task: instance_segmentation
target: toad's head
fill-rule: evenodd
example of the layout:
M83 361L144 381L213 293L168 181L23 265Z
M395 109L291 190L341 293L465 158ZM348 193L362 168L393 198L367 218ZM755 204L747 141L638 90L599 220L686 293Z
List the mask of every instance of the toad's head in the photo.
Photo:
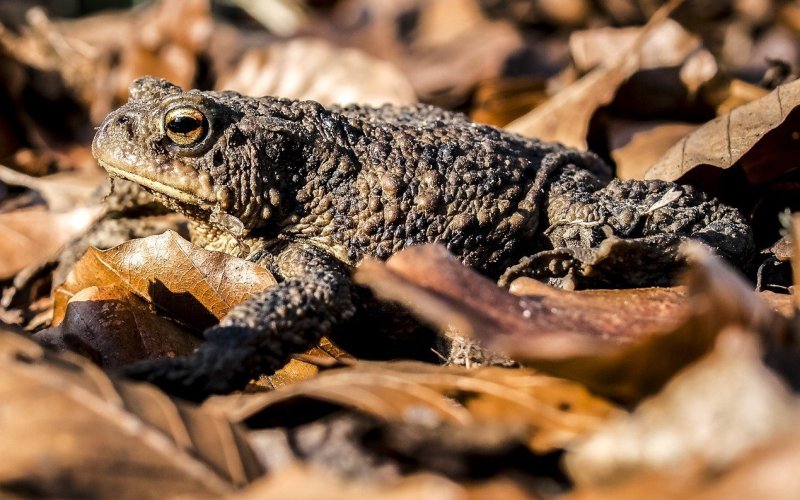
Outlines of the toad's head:
M186 91L164 80L144 76L130 85L130 101L110 114L99 127L93 142L93 154L110 175L138 183L167 205L193 219L205 222L237 235L245 234L288 212L291 194L296 186L302 182L304 158L309 144L302 122L305 115L304 108L291 101L271 98L251 98L232 92L216 92Z

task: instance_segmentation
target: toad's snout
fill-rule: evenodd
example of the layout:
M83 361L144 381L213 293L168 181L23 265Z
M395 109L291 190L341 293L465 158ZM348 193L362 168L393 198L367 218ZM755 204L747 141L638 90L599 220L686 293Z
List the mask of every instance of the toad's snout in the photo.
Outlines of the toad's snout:
M92 145L92 154L102 163L116 164L126 156L130 158L132 146L136 141L135 132L137 121L136 117L121 108L111 113L101 124L96 133Z

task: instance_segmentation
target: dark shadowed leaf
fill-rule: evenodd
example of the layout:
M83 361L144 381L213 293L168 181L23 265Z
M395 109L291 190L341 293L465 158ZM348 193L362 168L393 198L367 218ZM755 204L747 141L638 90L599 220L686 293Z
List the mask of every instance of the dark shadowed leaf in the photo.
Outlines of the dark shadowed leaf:
M359 268L355 277L358 282L371 287L379 297L401 303L421 318L445 331L453 329L461 334L474 337L490 349L506 353L513 358L557 376L579 381L597 393L624 401L635 401L658 390L674 373L710 349L719 331L728 324L739 324L752 328L763 335L767 343L781 344L789 338L787 320L773 311L752 292L749 286L719 260L697 245L689 247L690 272L687 276L689 301L683 302L680 290L663 290L571 292L557 291L527 282L540 296L515 297L461 264L439 246L411 248L397 254L383 264L367 261Z
M37 340L66 347L93 360L104 368L117 368L140 360L162 357L172 357L189 354L200 344L200 339L164 318L157 316L145 301L127 289L117 285L85 288L73 296L67 305L64 319L59 325L35 334Z

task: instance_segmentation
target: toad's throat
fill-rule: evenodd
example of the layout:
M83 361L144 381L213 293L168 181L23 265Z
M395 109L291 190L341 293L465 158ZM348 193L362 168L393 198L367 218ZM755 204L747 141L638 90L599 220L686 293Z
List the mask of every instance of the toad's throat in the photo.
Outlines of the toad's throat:
M103 161L99 161L101 166L114 176L128 180L140 185L145 188L168 197L175 200L200 209L212 210L215 204L214 201L205 199L195 194L147 177L122 169L118 168Z

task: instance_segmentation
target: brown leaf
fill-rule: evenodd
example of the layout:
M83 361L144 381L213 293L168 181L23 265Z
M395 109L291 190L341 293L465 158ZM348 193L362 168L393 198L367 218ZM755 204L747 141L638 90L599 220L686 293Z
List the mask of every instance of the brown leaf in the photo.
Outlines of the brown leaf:
M104 368L117 368L140 360L164 357L173 357L190 353L200 344L200 340L175 324L156 315L143 300L127 289L116 285L85 288L73 296L66 307L65 318L58 326L39 332L35 336L40 342L46 338L48 343L67 346L73 351L88 357Z
M753 293L750 288L737 274L699 245L688 245L685 250L690 266L685 278L688 285L688 307L683 320L670 330L654 330L650 336L643 336L643 340L606 353L586 353L574 356L552 356L529 349L516 349L512 343L508 350L510 355L548 373L584 383L593 392L621 401L635 402L657 391L678 371L710 350L718 334L727 326L738 325L759 333L765 345L780 345L791 340L790 327L787 319L779 315Z
M629 122L613 122L610 127L610 137L611 155L616 164L616 176L622 179L643 179L646 171L655 162L672 146L685 136L697 129L699 125L677 122Z
M326 337L322 337L318 345L302 354L295 355L284 367L272 374L257 381L256 385L270 389L275 389L313 378L319 374L322 368L328 368L351 363L355 358L337 346Z
M72 239L84 233L101 214L103 210L99 205L79 208L63 213L55 213L40 207L29 208L6 213L0 213L0 255L4 255L0 262L0 279L8 279L24 268L33 264L42 262L51 257L65 244Z
M0 447L4 452L0 465L0 483L42 496L124 498L162 498L186 494L221 495L247 483L259 474L260 468L239 429L228 422L193 407L174 403L151 386L110 380L92 364L75 355L56 355L47 352L30 340L7 331L0 331L0 392L2 396L4 417L0 424Z
M667 16L682 0L674 0L661 7L625 50L620 51L618 56L609 60L566 88L532 111L509 124L507 130L546 141L555 141L579 149L587 149L587 134L591 119L597 109L611 102L614 98L619 87L641 67L642 59L642 47L650 37L662 30Z
M542 79L527 77L501 78L480 82L473 98L473 104L470 114L470 118L475 121L501 127L505 125L546 101L546 82Z
M224 316L231 307L246 300L250 296L275 284L275 278L262 266L219 252L211 252L195 246L171 230L163 234L129 241L111 249L103 251L91 248L75 266L64 283L55 290L54 319L52 323L56 326L63 320L67 304L74 294L87 287L117 285L127 289L190 325L197 327L209 326Z
M666 180L685 183L690 181L714 190L721 171L735 166L740 167L751 184L763 184L796 167L795 157L798 153L798 141L794 138L800 117L796 110L800 104L800 81L796 81L777 88L766 96L734 109L727 114L705 124L693 133L686 136L671 148L647 171L645 178Z
M255 416L278 415L282 404L304 398L320 400L356 410L390 422L430 425L447 424L461 426L476 426L480 425L503 426L515 431L522 428L531 448L541 452L563 447L568 442L597 428L617 410L610 404L589 394L582 386L525 370L492 367L469 370L457 367L441 367L416 362L376 363L361 362L352 367L323 372L316 378L267 393L212 398L205 403L204 408L222 413L233 421L243 421Z
M392 64L370 56L356 49L336 47L325 41L309 37L271 44L267 47L250 49L234 67L222 74L215 87L220 90L234 90L247 95L258 96L271 95L304 100L309 99L317 101L324 105L357 103L379 105L386 103L402 105L416 102L416 97L413 89L405 76Z
M750 448L775 435L795 428L798 416L798 402L772 372L762 364L757 335L733 328L727 330L719 336L716 347L710 355L678 374L659 394L640 405L633 414L623 416L572 449L566 457L566 466L574 480L581 486L588 486L615 483L645 472L675 470L698 462L710 471L718 471L727 467Z

